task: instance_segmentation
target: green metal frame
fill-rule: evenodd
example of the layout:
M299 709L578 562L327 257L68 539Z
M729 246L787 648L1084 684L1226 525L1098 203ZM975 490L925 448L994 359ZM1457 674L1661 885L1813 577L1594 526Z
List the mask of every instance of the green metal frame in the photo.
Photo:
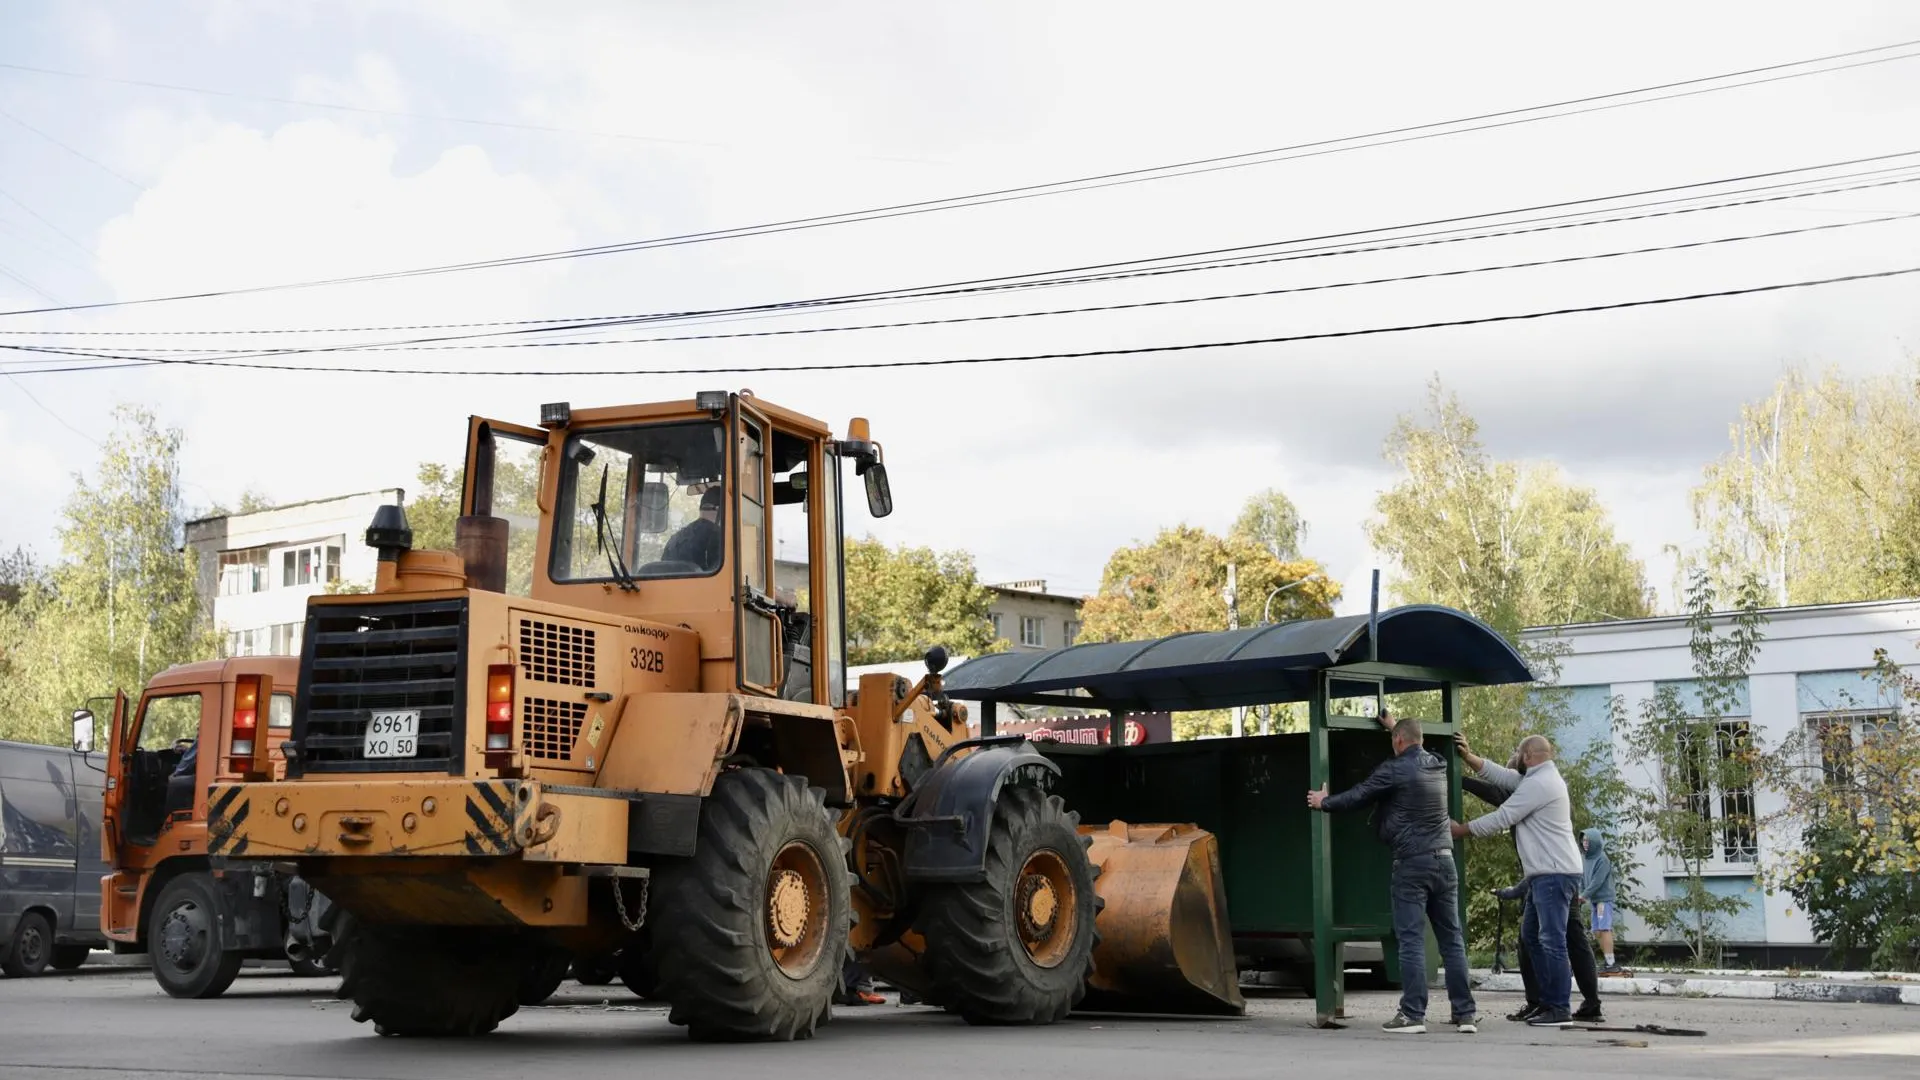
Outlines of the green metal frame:
M1384 680L1389 677L1438 684L1443 712L1439 723L1423 723L1423 735L1443 737L1442 759L1447 763L1449 813L1455 821L1463 818L1462 764L1451 737L1459 730L1457 674L1441 670L1367 662L1329 668L1316 673L1315 692L1309 702L1309 782L1317 790L1328 783L1331 759L1330 735L1333 730L1381 730L1377 718L1332 715L1334 684L1372 682L1384 697ZM1343 946L1347 941L1373 939L1379 934L1375 927L1344 927L1336 925L1333 890L1335 875L1331 815L1316 812L1311 819L1311 883L1314 911L1312 941L1317 1026L1329 1027L1345 1016ZM1458 906L1463 918L1466 907L1466 846L1456 839L1453 845L1459 880ZM1397 957L1400 980L1427 977L1428 964L1409 965L1407 957Z

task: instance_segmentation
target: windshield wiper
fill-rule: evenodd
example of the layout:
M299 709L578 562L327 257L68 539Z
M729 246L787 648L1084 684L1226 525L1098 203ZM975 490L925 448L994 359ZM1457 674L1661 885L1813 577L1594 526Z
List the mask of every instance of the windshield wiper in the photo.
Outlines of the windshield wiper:
M606 553L613 578L624 591L637 591L634 577L630 574L619 552L619 546L612 539L605 509L607 491L608 467L604 465L600 482L598 500L590 507L595 517L597 529L596 541L601 550Z

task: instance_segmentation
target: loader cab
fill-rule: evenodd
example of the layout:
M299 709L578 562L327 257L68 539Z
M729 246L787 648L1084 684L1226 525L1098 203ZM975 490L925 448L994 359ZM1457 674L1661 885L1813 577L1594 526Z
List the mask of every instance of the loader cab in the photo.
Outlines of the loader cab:
M700 635L702 690L734 690L793 701L845 704L844 489L852 472L868 493L869 510L879 517L892 511L884 464L861 419L840 440L821 422L742 393L704 392L692 401L575 411L567 404L543 405L539 429L473 418L457 543L472 586L693 630Z

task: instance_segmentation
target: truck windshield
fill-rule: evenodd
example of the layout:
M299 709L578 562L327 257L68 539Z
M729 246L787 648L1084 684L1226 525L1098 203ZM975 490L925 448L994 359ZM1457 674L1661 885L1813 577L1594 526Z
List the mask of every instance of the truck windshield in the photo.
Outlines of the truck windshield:
M723 563L725 434L718 422L683 422L600 429L576 433L567 440L562 460L550 574L555 582L601 582L651 578L707 576L717 572Z

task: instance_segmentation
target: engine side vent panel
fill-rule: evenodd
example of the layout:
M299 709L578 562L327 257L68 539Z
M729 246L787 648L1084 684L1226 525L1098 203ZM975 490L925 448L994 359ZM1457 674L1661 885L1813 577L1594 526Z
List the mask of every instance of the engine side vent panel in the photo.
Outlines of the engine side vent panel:
M522 677L527 680L569 686L592 687L596 683L595 630L526 618L519 621L519 644Z
M526 754L533 759L562 761L570 759L587 713L587 705L583 702L567 702L541 698L527 697L522 699L522 714Z

